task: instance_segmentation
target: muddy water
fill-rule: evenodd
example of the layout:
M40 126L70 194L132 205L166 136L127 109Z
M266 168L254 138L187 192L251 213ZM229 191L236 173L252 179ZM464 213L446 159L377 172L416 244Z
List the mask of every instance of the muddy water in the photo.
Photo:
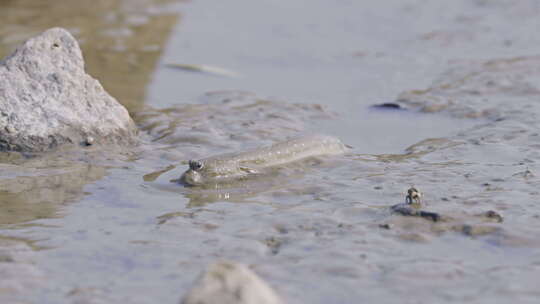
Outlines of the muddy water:
M6 1L2 10L1 52L6 53L17 42L44 26L61 25L77 31L87 55L106 31L110 45L132 46L113 49L116 55L105 65L88 58L87 67L131 111L142 131L141 145L129 150L58 151L41 157L25 158L12 153L0 156L0 298L2 302L43 303L177 303L206 264L222 257L248 263L290 303L476 303L537 302L540 271L539 147L540 39L536 33L540 8L536 1L387 1L378 4L353 1L298 1L291 3L236 1L219 4L207 0L184 3L137 1L95 1L93 8L46 5L37 6L30 1ZM188 159L244 150L309 133L331 134L354 148L347 155L293 164L288 173L218 189L185 188L174 182L186 168ZM425 209L445 216L440 222L391 214L389 206L402 202L411 183L424 192ZM232 78L167 68L164 63L210 64L229 69L241 76ZM369 109L370 104L396 101L409 110L387 111ZM140 20L120 27L109 20ZM503 221L485 215L488 210L503 215ZM122 70L133 56L138 59L129 71ZM157 44L147 56L141 49ZM97 47L94 54L108 53Z

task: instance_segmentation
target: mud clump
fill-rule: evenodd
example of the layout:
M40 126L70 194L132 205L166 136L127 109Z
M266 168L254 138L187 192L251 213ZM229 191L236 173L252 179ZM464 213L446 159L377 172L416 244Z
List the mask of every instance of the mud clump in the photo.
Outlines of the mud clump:
M184 155L191 158L208 156L216 151L233 152L254 148L253 143L260 145L267 145L293 137L303 133L316 121L332 118L334 114L318 104L298 104L260 97L250 92L227 91L207 93L198 104L183 104L163 109L157 109L147 108L143 111L134 114L134 118L143 131L149 134L153 143L163 145L173 150L181 150Z
M440 221L441 217L438 213L420 210L410 206L408 206L404 204L398 204L391 207L392 212L405 216L415 216L419 217L436 222Z
M52 28L37 36L28 40L11 55L0 62L0 151L43 152L62 145L84 145L100 143L105 144L114 143L123 144L132 143L137 132L136 128L126 109L104 90L100 83L85 72L82 53L76 40L68 31L60 28Z
M540 88L537 82L539 72L540 56L532 56L528 57L522 57L495 59L486 61L469 61L458 64L447 71L427 89L406 91L399 95L397 99L399 104L416 108L423 112L429 113L438 112L448 112L453 116L461 118L486 118L495 120L517 114L525 107L534 107L534 104L513 104L508 102L508 97L527 100L540 94Z
M502 230L500 227L492 226L478 225L461 224L457 225L454 225L452 228L454 231L463 233L464 235L472 237L481 236L492 234L498 232Z
M500 223L503 222L504 218L503 217L500 213L497 212L492 210L489 210L485 212L478 215L481 217L483 217L489 220Z
M418 217L433 222L429 227L425 227L424 232L429 232L439 235L446 232L454 231L473 238L488 235L501 234L503 230L497 223L503 223L503 216L499 213L493 210L489 210L481 213L478 213L473 216L469 215L464 212L452 212L452 216L439 214L441 213L422 210L425 205L421 203L422 194L417 188L411 187L407 192L404 203L397 204L390 207L390 211L395 214L407 217ZM404 240L420 242L427 242L429 239L425 236L417 232L409 231L410 227L399 234L399 238ZM388 223L381 223L378 228L389 230L393 229L394 224ZM483 222L491 222L496 224L486 224ZM423 225L414 225L418 229ZM402 223L401 228L407 227ZM481 222L477 221L481 218Z

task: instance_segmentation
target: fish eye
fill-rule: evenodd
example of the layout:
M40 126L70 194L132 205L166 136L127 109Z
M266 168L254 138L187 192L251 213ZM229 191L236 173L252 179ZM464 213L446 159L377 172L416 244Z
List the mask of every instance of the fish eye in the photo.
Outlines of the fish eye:
M199 170L203 167L203 163L201 161L191 160L190 159L189 164L190 169L195 171Z

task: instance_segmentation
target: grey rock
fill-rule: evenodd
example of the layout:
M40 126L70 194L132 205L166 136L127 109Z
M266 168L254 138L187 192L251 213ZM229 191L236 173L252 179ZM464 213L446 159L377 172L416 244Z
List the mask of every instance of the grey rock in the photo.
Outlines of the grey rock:
M246 266L241 264L226 261L222 261L212 265L203 273L189 293L182 300L181 304L278 304L283 303L271 288Z
M88 138L93 138L92 144L108 144L113 143L124 144L133 143L137 130L127 110L105 91L98 81L85 73L82 53L77 42L69 32L60 28L52 28L37 36L28 40L12 54L0 62L0 151L13 151L36 152L49 150L63 144L84 145Z

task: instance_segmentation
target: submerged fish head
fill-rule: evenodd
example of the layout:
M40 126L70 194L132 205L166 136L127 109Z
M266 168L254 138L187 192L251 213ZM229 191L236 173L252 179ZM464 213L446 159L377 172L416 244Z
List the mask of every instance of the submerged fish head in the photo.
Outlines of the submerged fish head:
M182 175L180 180L184 183L188 185L196 186L197 185L201 185L203 182L203 180L201 172L200 172L203 167L203 163L200 161L190 160L189 163L189 169L185 172Z

